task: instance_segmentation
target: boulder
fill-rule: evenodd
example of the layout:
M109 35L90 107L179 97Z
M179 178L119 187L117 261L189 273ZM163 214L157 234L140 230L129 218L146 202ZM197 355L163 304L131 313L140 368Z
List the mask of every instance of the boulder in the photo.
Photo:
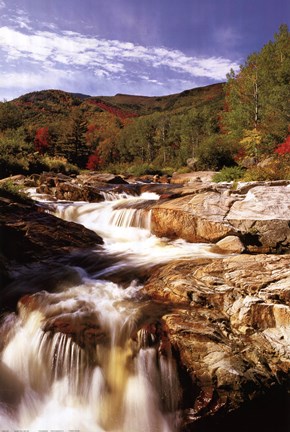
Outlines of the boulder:
M99 202L104 200L104 197L94 187L88 186L83 186L81 187L77 185L67 182L60 183L56 186L55 193L55 197L59 200L76 201Z
M79 224L64 221L52 215L39 210L32 205L23 206L16 203L8 205L0 201L1 249L6 257L18 261L27 262L47 256L51 256L71 251L80 248L87 248L92 247L103 242L100 236Z
M184 430L209 430L204 428L199 429L194 425L208 417L221 418L231 412L236 412L246 406L251 405L252 401L271 394L274 388L286 389L290 387L290 256L240 255L234 257L213 260L209 259L198 259L194 261L177 261L155 271L144 287L144 292L156 301L169 304L172 310L164 314L161 321L164 330L179 360L180 375L184 394L183 414L185 423Z
M238 236L228 236L216 243L216 246L220 248L222 251L230 253L242 253L245 249L245 248Z
M49 333L51 337L56 333L61 333L71 338L76 344L85 349L87 354L94 351L97 343L107 343L109 340L108 330L104 330L100 324L96 313L88 308L85 301L77 303L72 310L63 313L62 307L58 307L55 303L55 298L46 292L42 291L33 295L26 295L21 298L18 303L18 313L24 322L31 314L31 312L36 311L42 316L42 330Z
M234 236L239 237L247 252L256 253L272 253L287 252L290 247L290 185L263 184L258 186L254 183L245 185L238 190L231 190L229 186L223 187L211 185L204 189L192 189L193 194L161 202L157 202L152 211L152 232L159 237L165 236L171 238L182 238L190 242L218 242L228 236Z
M78 179L80 179L81 178L84 183L88 183L95 182L113 184L127 184L127 183L122 176L116 175L108 173L94 173L96 174L83 175L82 177L78 175Z
M237 230L224 220L234 199L228 194L221 194L210 190L209 192L202 192L195 195L190 195L161 203L157 203L152 210L151 228L153 233L159 237L182 238L190 242L216 242L229 235L235 234Z
M251 234L256 237L259 244L253 245L248 245L249 252L273 252L280 249L285 250L289 248L290 244L290 227L289 229L290 215L289 211L290 205L290 186L274 186L268 187L264 185L251 188L246 194L244 199L235 201L231 207L225 219L232 226L243 235Z

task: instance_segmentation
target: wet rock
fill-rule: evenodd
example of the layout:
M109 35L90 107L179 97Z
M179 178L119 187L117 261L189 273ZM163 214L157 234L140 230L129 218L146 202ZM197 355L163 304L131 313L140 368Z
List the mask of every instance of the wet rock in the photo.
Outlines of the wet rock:
M32 204L23 204L4 198L0 198L0 240L1 262L0 268L1 282L1 289L11 281L11 274L10 269L17 264L24 264L47 259L54 259L69 252L80 249L87 249L95 247L103 242L100 236L80 225L72 222L67 222L45 212Z
M88 248L102 243L102 239L95 233L76 223L64 221L52 215L39 210L33 206L23 206L12 202L9 206L0 201L1 216L0 214L1 232L1 249L7 258L25 262L30 260L53 256L55 254L59 254L79 248Z
M66 309L62 304L58 305L58 299L46 292L42 291L33 295L26 295L21 298L18 304L18 313L24 323L31 315L35 311L42 316L42 330L47 333L52 337L55 333L60 333L70 338L74 342L82 348L85 348L89 352L95 349L96 343L108 343L109 339L108 329L104 329L100 324L97 313L93 311L87 306L85 301L81 302L76 302L70 309ZM64 296L61 300L65 300Z
M85 313L73 315L74 314L65 315L49 319L43 328L44 332L50 332L53 334L58 333L62 333L72 338L73 341L82 348L90 349L94 349L97 344L102 343L100 344L108 343L109 339L109 335L99 324L95 313Z
M126 193L135 196L140 194L140 185L127 183L122 177L108 174L81 174L74 178L59 174L45 173L37 178L35 181L29 181L29 186L37 186L36 192L42 194L49 195L53 199L72 201L76 201L99 202L104 200L104 193ZM28 184L26 181L26 187Z
M82 177L83 181L87 181L92 182L92 181L96 182L112 184L127 184L127 183L122 176L116 175L108 173L100 173L96 174L91 174L85 177Z
M164 329L179 358L182 381L186 395L184 405L185 430L197 430L194 425L207 417L218 418L240 409L255 400L270 394L274 388L289 389L290 383L290 256L240 255L234 257L214 260L203 259L187 262L175 262L155 271L143 289L151 298L171 304L172 311L165 314L162 319Z
M56 199L60 200L75 201L100 202L104 200L104 197L94 188L89 186L85 186L81 187L67 182L58 184L55 190L55 195Z
M25 178L25 176L20 174L18 175L16 175L5 178L1 178L0 181L0 185L4 184L8 182L15 184L22 183L24 182Z

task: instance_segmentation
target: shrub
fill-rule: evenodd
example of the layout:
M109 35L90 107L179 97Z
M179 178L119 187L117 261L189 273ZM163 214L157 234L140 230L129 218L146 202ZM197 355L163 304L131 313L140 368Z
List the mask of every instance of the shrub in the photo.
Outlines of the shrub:
M28 174L29 170L29 165L27 160L23 158L21 158L11 155L0 155L0 178L5 178L11 175L22 174Z
M175 171L179 174L183 174L192 173L192 169L191 169L187 166L183 166L179 168Z
M238 166L233 166L231 167L223 167L222 170L214 175L212 180L215 182L230 182L236 180L238 180L242 178L244 174L244 169Z
M282 180L286 180L290 179L290 166L287 159L286 160L283 156L283 160L280 159L274 160L269 164L265 166L258 166L248 169L245 174L243 180L246 181L269 181Z
M290 153L290 135L288 135L288 136L283 143L282 143L276 148L275 152L280 155L289 155Z
M40 159L40 162L45 165L45 170L54 172L59 173L68 174L78 174L79 172L79 168L74 165L70 163L68 163L66 159L61 157L57 158L53 158L47 156Z

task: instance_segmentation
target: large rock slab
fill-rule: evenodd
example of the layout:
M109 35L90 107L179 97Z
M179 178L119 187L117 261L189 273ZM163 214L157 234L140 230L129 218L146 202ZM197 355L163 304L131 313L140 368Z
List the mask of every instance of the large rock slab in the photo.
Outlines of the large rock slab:
M156 204L152 211L152 232L158 236L166 236L172 238L180 237L191 242L217 242L228 236L234 235L240 238L247 252L260 253L272 253L289 251L290 245L290 185L277 186L273 185L266 185L256 186L250 184L238 191L230 189L230 186L220 187L213 185L206 191L201 190L192 195Z
M162 326L175 351L180 363L180 373L185 395L184 410L185 430L197 430L194 425L208 417L221 417L250 404L254 400L271 393L274 388L290 388L290 256L258 256L240 255L234 257L214 260L206 259L198 259L194 261L178 261L167 265L155 272L145 286L144 290L151 298L171 305L171 312L163 315Z
M190 242L215 242L231 234L235 234L237 230L224 220L234 200L229 194L224 194L214 191L208 191L175 199L162 203L157 203L152 210L151 226L152 232L159 237L182 238Z
M197 171L195 172L185 173L181 174L175 173L172 175L171 182L173 184L189 184L193 183L198 182L208 183L212 181L212 177L216 173L212 171Z

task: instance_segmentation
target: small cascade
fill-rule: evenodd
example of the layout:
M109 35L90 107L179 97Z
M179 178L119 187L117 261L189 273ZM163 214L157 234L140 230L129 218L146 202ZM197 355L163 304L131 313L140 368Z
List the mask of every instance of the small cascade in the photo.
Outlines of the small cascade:
M129 208L131 209L118 209L114 210L112 216L109 221L111 225L119 227L125 227L123 228L133 227L150 230L151 220L151 210L135 209Z
M113 201L125 199L128 199L135 195L133 194L131 195L126 192L118 192L111 190L107 191L100 191L100 195L102 195L106 201Z

